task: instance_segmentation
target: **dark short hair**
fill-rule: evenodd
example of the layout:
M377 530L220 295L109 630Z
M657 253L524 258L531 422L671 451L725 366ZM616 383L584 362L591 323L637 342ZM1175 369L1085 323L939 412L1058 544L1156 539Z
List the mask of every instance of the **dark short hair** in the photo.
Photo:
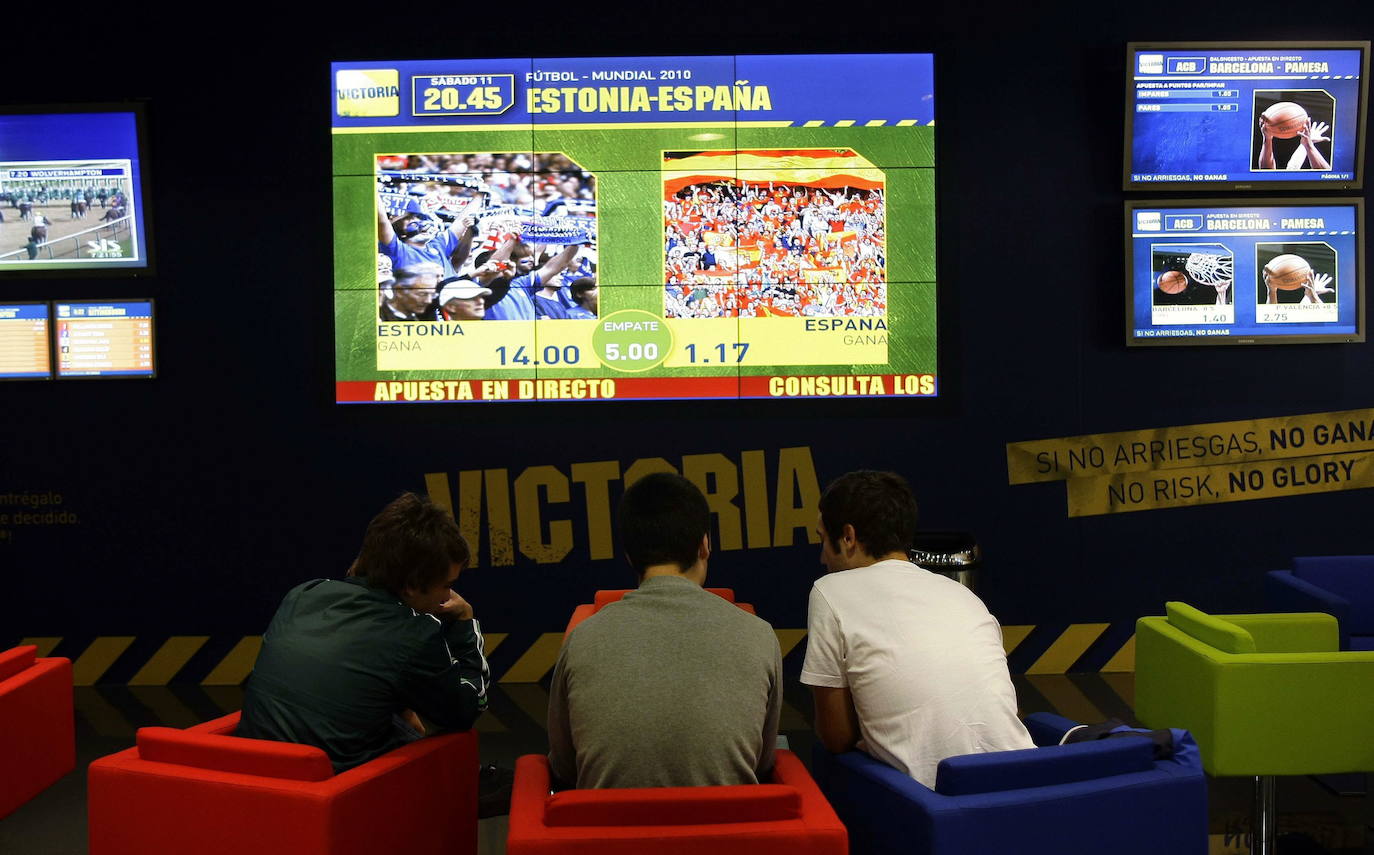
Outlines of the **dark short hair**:
M597 287L597 281L592 277L582 277L570 283L570 292L573 300L580 305L586 292Z
M618 508L618 521L623 551L636 572L642 575L647 567L663 564L673 564L685 571L697 562L699 546L710 525L710 512L705 497L697 486L687 479L674 473L655 472L645 476L626 489Z
M859 470L842 475L829 484L819 500L821 521L832 547L846 524L853 526L857 540L871 556L878 557L897 551L909 551L914 540L918 517L917 504L906 480L896 473L870 470Z
M349 574L365 578L370 586L398 594L407 588L422 590L446 580L453 563L465 568L471 557L469 547L451 513L422 496L408 492L389 503L368 525L360 552Z

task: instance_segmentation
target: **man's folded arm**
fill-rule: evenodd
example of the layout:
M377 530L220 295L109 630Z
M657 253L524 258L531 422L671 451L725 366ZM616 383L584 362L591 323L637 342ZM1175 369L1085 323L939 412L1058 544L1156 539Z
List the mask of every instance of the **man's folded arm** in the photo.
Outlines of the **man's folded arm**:
M483 643L479 623L473 619L452 621L442 627L436 626L435 631L413 658L407 673L401 681L401 691L408 705L427 719L442 727L461 730L470 728L488 703L487 691L490 680L490 672L482 650Z

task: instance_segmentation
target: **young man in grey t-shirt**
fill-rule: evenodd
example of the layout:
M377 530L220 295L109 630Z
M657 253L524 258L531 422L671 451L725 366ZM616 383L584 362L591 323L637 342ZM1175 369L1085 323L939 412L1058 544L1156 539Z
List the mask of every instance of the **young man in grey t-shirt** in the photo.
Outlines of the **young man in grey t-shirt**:
M581 623L570 635L559 657L550 689L548 724L551 772L560 785L581 788L733 785L765 782L771 779L781 702L781 655L776 637L768 623L703 589L710 550L710 513L704 496L692 482L675 474L654 473L628 487L617 512L624 555L639 576L639 588Z

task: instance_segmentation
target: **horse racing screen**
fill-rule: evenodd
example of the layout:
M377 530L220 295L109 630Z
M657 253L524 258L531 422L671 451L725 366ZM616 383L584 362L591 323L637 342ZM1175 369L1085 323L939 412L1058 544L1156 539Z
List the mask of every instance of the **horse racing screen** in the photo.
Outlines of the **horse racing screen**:
M1363 200L1337 197L1318 199L1200 200L1133 200L1126 203L1127 339L1131 345L1208 344L1249 344L1299 342L1363 342Z
M1126 188L1195 189L1205 186L1225 190L1311 188L1342 190L1362 187L1369 42L1129 44L1127 52L1126 142L1124 183Z
M33 272L85 274L94 271L140 272L149 268L139 138L141 119L138 105L124 105L105 108L0 110L0 276Z
M933 59L930 54L670 57L344 62L332 65L335 270L336 400L341 403L377 402L934 396L937 392Z

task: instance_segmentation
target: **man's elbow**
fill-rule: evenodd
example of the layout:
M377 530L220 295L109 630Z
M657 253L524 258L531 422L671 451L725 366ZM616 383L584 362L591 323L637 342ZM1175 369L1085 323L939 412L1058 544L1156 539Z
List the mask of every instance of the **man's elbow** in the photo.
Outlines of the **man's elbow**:
M473 702L456 704L441 711L434 711L438 714L429 716L433 722L446 730L470 730L484 709L484 705Z
M825 728L818 724L816 731L817 736L827 751L836 754L844 753L855 748L858 740L857 735L840 729Z

